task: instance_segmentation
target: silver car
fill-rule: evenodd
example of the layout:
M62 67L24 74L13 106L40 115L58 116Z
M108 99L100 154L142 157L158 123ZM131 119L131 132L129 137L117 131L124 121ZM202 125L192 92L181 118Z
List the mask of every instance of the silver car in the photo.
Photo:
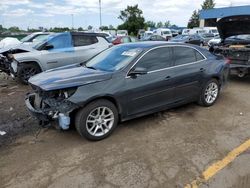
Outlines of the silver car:
M0 70L9 74L14 77L18 78L21 82L26 84L29 78L41 72L59 67L64 66L83 63L97 54L113 45L107 41L104 35L95 33L71 32L64 32L50 35L47 39L38 43L32 47L30 46L4 51L5 50L0 51Z

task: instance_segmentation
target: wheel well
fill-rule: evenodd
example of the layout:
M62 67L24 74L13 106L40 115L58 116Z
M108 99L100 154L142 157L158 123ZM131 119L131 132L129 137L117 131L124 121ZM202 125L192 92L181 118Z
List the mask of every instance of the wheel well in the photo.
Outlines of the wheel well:
M222 82L221 84L221 79L217 76L213 76L212 79L214 79L218 81L220 86L221 86Z
M103 97L99 97L92 99L82 106L82 108L83 108L92 102L96 100L103 99L107 100L113 103L117 109L118 110L119 120L121 119L121 108L119 104L113 97L107 96L101 96ZM73 113L71 113L74 117L74 115L79 109L80 108L76 109Z
M39 66L40 71L42 71L42 70L39 64L35 61L26 61L24 62L19 62L22 64L35 64L38 68Z

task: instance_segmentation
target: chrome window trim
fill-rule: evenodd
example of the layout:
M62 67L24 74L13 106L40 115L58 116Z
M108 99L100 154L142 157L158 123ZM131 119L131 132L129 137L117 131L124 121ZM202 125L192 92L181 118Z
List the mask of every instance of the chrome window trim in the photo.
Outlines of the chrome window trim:
M163 46L159 46L152 48L145 52L143 54L132 66L127 73L125 78L131 78L131 76L128 76L128 74L131 70L145 55L151 51L159 48L170 47L184 47L191 48L195 50L199 53L201 54L204 59L197 61L184 64L180 65L173 66L171 67L167 67L162 69L152 70L154 71L149 71L148 74L161 71L169 69L174 69L172 68L180 67L193 64L199 63L203 61L207 60L206 56L199 50L194 47L185 45L165 45Z

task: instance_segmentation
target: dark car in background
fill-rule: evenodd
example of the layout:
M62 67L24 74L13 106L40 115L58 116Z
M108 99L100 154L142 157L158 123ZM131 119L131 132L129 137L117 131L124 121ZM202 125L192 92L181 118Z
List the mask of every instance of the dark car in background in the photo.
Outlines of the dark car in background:
M134 42L138 42L139 41L136 37L128 36L121 36L117 37L114 41L113 39L112 44L116 45L126 43Z
M146 37L140 40L143 41L165 41L167 40L163 37L159 35L151 35L147 37Z
M43 125L57 119L61 128L65 130L69 128L70 123L74 123L76 128L80 135L92 140L100 140L110 135L114 130L119 122L135 118L191 102L197 102L201 105L206 106L212 106L216 101L219 96L221 88L227 79L228 71L228 66L227 61L220 56L216 56L201 47L184 44L160 42L141 42L118 45L104 51L90 60L84 65L80 65L69 68L59 68L55 70L49 70L33 77L29 80L30 86L34 89L34 93L28 94L25 101L27 107L32 115L38 118Z
M208 46L208 42L212 39L214 38L214 34L212 33L204 33L199 35L201 39L201 41L200 45L203 46Z
M185 43L192 44L196 45L203 46L203 41L201 37L197 34L193 35L179 35L171 39L170 42L174 42Z

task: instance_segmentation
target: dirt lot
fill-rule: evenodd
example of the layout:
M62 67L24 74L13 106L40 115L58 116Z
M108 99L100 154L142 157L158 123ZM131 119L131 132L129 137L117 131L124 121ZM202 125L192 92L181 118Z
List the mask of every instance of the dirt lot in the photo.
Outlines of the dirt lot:
M234 77L223 91L216 105L209 108L205 108L192 104L127 122L120 125L111 137L99 142L90 142L80 137L75 130L65 131L60 131L53 129L40 129L35 121L30 118L24 107L24 96L30 87L17 85L15 81L7 80L2 76L0 80L0 131L7 131L6 135L0 137L0 187L89 187L168 187L183 187L199 176L208 166L221 159L236 147L250 138L250 78L238 79ZM250 184L250 151L246 151L229 165L200 187L221 188L227 187L248 188Z

